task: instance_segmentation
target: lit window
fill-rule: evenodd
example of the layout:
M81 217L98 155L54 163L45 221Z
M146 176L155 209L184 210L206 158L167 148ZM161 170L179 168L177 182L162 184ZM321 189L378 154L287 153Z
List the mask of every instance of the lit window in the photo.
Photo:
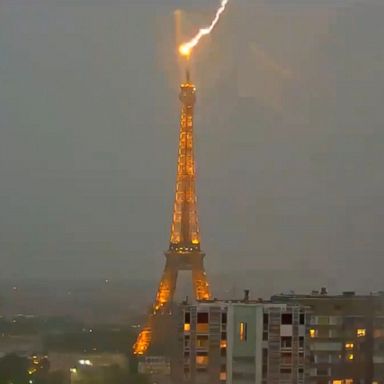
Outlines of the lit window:
M350 350L354 348L354 344L351 342L347 342L345 345L345 349Z
M207 323L198 323L196 326L196 332L199 333L208 333L209 331L209 324Z
M190 330L190 324L189 323L185 323L184 326L184 330L185 332L189 332Z
M332 380L332 384L353 384L353 379L335 379L337 380Z
M196 356L196 364L199 365L207 365L208 363L208 356Z
M352 361L354 358L354 354L353 353L349 353L348 355L347 353L347 359L348 361Z
M207 348L208 346L208 336L199 335L196 339L196 344L197 348Z
M227 380L227 376L226 372L220 372L220 381L225 381Z
M366 336L366 329L360 328L362 329L357 329L356 333L357 337L362 337Z
M313 338L317 337L317 333L318 333L316 329L310 329L309 332L310 337Z
M243 322L241 322L240 325L240 341L246 341L247 339L247 323Z
M224 349L225 348L227 347L227 341L225 340L221 340L220 343L220 348Z

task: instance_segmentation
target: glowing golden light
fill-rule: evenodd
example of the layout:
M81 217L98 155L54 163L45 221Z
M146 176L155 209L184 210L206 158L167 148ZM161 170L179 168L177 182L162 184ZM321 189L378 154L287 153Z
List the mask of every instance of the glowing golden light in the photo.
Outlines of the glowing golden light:
M357 335L357 337L362 337L366 336L366 329L362 328L361 329L357 329L356 333Z
M147 350L150 344L151 340L152 332L150 327L145 327L139 334L139 335L135 344L134 345L133 350L135 355L143 355Z
M247 339L247 323L243 322L240 323L240 329L239 327L240 333L240 341L246 341Z
M182 56L189 57L193 49L199 42L201 38L211 33L214 28L218 22L222 13L223 13L229 1L230 0L221 0L221 4L217 11L215 16L213 20L209 26L200 29L196 35L189 41L180 45L179 50L179 52Z

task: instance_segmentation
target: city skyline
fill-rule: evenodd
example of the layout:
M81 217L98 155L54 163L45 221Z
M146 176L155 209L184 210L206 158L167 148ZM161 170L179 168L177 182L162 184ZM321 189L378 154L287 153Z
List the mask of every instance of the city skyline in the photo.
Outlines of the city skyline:
M378 289L380 282L382 225L383 181L381 175L382 112L380 104L382 65L381 17L384 9L366 0L364 8L351 2L329 3L291 1L288 14L281 2L234 4L213 38L203 43L192 69L200 94L197 118L199 190L203 249L210 255L206 269L221 272L308 267L328 279L341 275L340 286L350 285L350 277L360 276L368 290ZM216 4L173 2L151 7L133 2L116 1L108 5L89 1L76 5L63 1L59 7L37 0L27 13L22 2L5 2L1 17L1 40L0 97L3 189L0 228L3 277L85 277L132 278L144 270L143 265L150 262L154 269L141 275L144 280L156 279L163 262L162 250L168 237L175 170L177 119L177 85L180 79L175 51L173 10L185 7L184 27L188 31L196 21L207 21Z

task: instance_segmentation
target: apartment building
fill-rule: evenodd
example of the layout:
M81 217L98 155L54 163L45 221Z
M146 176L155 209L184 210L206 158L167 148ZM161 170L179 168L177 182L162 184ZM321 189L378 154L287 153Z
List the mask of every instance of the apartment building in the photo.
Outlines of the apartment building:
M202 302L192 305L183 305L181 309L181 325L179 329L179 347L175 356L172 366L174 380L179 383L213 384L217 383L244 384L252 383L259 384L304 384L306 353L306 319L310 319L305 307L298 305L269 303L265 302L251 302L246 295L245 301L224 301Z
M345 292L341 295L328 295L324 288L319 292L314 291L309 295L278 295L271 298L272 302L298 304L310 308L311 315L308 322L308 337L309 355L307 384L384 384L384 294L357 295L353 292Z
M227 360L227 383L234 384L246 384L250 383L263 384L304 384L305 374L306 348L306 320L309 316L304 306L272 303L228 303L228 318L227 331L228 337Z

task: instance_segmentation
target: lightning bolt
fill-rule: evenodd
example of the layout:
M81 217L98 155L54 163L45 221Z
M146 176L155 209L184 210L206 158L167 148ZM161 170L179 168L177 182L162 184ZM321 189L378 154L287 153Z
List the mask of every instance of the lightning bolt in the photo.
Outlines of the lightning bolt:
M180 45L179 49L179 53L185 57L189 57L193 49L199 42L201 38L211 33L214 28L220 19L222 13L224 12L229 0L221 0L221 4L217 11L215 16L213 20L209 26L200 29L198 32L191 40Z

